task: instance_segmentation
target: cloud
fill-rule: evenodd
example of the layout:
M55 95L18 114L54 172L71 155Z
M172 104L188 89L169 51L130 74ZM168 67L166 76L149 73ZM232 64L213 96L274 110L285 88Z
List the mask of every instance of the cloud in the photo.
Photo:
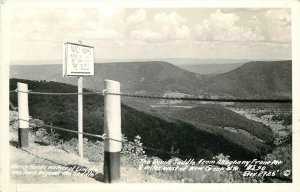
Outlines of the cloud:
M179 27L176 32L176 37L178 37L178 39L185 39L189 38L191 31L186 25L183 25Z
M174 39L185 39L189 37L191 31L187 25L184 24L187 22L187 18L181 16L176 12L172 12L168 14L166 13L158 13L154 15L153 20L153 25L157 27L161 32L164 36L165 38Z
M214 57L219 50L220 57L228 56L249 57L261 54L263 49L277 49L277 52L269 50L268 54L277 56L279 51L282 51L281 55L290 55L291 27L291 14L289 9L258 9L253 11L246 9L183 9L152 9L142 8L144 9L112 7L102 7L100 8L66 8L62 9L56 8L15 8L11 13L11 23L12 50L19 53L12 56L19 58L40 58L61 57L61 44L65 41L75 42L80 40L96 47L97 57L160 57L172 56L193 57ZM242 52L245 47L245 52L240 55L236 53ZM274 42L270 46L266 41Z
M11 20L12 36L18 40L55 40L59 41L64 39L83 38L93 39L97 38L104 39L121 38L125 27L125 22L121 19L124 13L123 9L114 8L92 9L79 9L81 8L73 9L57 9L53 8L45 9L29 9L23 8L14 11Z
M146 17L146 11L143 9L139 9L139 10L130 15L127 19L127 23L130 24L137 24L142 22L145 21Z
M195 26L195 37L201 40L216 41L261 41L265 40L264 36L263 36L257 31L250 27L242 26L237 24L240 20L240 16L234 13L223 13L219 8L217 11L211 14L209 18L203 21Z
M153 18L155 22L169 25L177 26L184 22L188 21L187 20L186 18L180 16L178 13L174 12L169 13L169 14L162 12L163 13L159 13L155 14Z
M161 40L163 39L163 35L161 33L153 31L149 29L142 29L138 30L135 30L130 33L131 37L135 39L142 40L153 41L157 40Z
M266 34L266 35L270 41L274 41L286 43L290 43L291 41L291 13L290 9L270 9L265 12L266 21L267 20L268 21L264 29Z
M123 38L123 34L119 31L115 29L111 28L99 28L95 30L87 30L82 37L83 38L88 38L90 37L92 39L101 39L108 40L119 39ZM80 36L79 34L78 36Z
M179 40L188 39L190 36L191 32L190 28L186 25L187 19L181 16L177 13L173 11L174 12L166 13L162 12L160 13L156 13L153 17L153 18L146 21L141 25L134 30L130 32L130 37L134 39L143 40L152 42L156 42L172 40Z
M260 41L291 42L291 17L289 9L262 9L259 11L249 11L248 14L253 14L247 18L243 17L243 13L247 10L230 12L226 9L218 9L201 22L195 25L191 25L190 18L182 15L175 11L157 11L152 14L147 14L147 9L133 9L133 12L121 8L107 7L102 8L88 8L83 9L79 8L74 9L32 9L20 8L14 11L11 24L12 28L13 37L20 40L58 40L82 38L93 39L128 39L152 42L164 42L174 40L189 40L193 38L197 41L201 40L214 41Z

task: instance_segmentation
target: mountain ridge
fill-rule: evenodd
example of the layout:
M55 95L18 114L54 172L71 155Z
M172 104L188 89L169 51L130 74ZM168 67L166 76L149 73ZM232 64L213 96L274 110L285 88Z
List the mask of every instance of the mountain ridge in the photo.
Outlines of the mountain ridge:
M111 79L121 82L121 92L137 94L138 93L156 95L161 96L167 93L174 92L196 96L242 98L291 98L291 68L292 60L284 61L263 61L249 62L235 69L225 73L213 76L207 76L187 71L170 63L161 61L131 62L104 63L95 65L95 77L84 77L84 87L93 90L103 90L103 79ZM11 66L11 72L10 77L13 78L54 81L77 85L77 77L62 77L62 66L53 64L51 65Z
M181 65L177 65L181 68L191 72L197 73L203 75L217 75L228 72L237 68L246 63L243 62L241 63L222 64L195 64Z
M204 82L201 86L204 91L212 94L219 95L226 94L230 96L242 98L249 98L249 94L253 98L291 98L292 88L292 60L286 60L284 61L271 61L273 62L260 61L250 62L245 64L240 67L226 73L218 75Z

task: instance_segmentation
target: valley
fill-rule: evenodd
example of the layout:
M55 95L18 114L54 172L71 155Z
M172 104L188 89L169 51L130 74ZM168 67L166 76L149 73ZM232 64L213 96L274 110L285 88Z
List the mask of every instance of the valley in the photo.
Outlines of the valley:
M166 151L171 151L172 148L180 150L180 154L197 158L203 157L210 158L221 153L230 155L233 158L239 159L259 157L264 153L272 149L271 143L273 138L270 129L260 124L249 120L228 110L221 106L209 104L203 104L197 108L185 109L193 111L178 111L177 108L169 108L160 112L142 111L122 104L122 128L123 132L129 139L133 139L136 135L140 135L144 144L147 146L160 149ZM77 96L58 96L36 95L30 95L29 100L30 113L33 117L41 120L48 124L66 128L73 130L77 130ZM90 133L99 134L103 134L103 97L98 95L84 95L84 126L86 131ZM16 83L21 82L28 83L31 90L45 92L75 92L77 87L66 84L53 82L35 81L16 79L11 79L10 87L13 91L16 87ZM235 127L250 132L267 143L263 143L240 134L234 134L224 129L220 129L219 126L226 127ZM63 139L68 140L76 136L71 133L58 132ZM168 158L168 155L158 153L151 151L146 151L150 154L158 156L162 158ZM16 94L11 94L11 101L16 107ZM194 116L188 116L189 113L194 114ZM191 142L184 142L188 138Z
M262 107L258 109L253 107L246 107L242 108L228 107L228 109L229 109L248 118L248 119L263 123L264 125L269 126L272 130L275 139L274 143L275 145L279 145L288 140L289 140L289 138L292 134L292 123L290 120L287 124L283 119L278 120L274 117L284 114L287 118L292 116L291 106L287 104L287 105L283 106L271 107L273 108L267 107Z

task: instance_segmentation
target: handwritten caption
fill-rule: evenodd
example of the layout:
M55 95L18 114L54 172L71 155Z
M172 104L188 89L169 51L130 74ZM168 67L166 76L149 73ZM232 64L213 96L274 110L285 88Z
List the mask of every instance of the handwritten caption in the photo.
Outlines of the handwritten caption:
M258 177L262 176L271 177L278 175L280 171L279 167L283 162L279 160L265 161L254 159L250 161L231 160L225 159L213 160L209 160L201 159L197 161L193 159L179 160L181 159L172 159L165 161L158 159L150 159L152 160L141 159L140 161L139 170L150 171L172 171L187 172L185 171L193 172L197 171L212 172L222 172L237 171L241 171L244 177ZM267 169L270 165L273 169L271 170Z
M93 177L99 172L97 169L93 168L88 168L77 165L68 166L54 165L51 166L42 164L43 165L39 165L33 164L27 165L13 164L11 167L11 171L13 175L36 175L44 177L49 176L60 176L58 175L67 176L84 176Z

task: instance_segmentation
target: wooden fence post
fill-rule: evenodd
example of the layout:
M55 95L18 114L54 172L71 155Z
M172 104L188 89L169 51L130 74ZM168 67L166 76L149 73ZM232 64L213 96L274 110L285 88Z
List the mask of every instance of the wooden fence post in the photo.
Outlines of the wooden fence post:
M18 82L17 84L18 96L18 108L19 118L18 137L18 144L19 148L28 147L28 141L29 121L29 117L28 98L28 85L23 83Z
M78 77L78 132L81 132L78 135L78 149L79 155L82 159L83 155L83 122L83 94L82 96L83 88L83 77Z
M120 179L120 153L122 146L122 142L117 142L122 140L121 127L121 102L120 95L104 95L104 132L109 139L105 139L104 156L104 182L111 183ZM120 93L120 83L116 81L109 80L105 80L104 85L106 92L111 93ZM113 141L117 139L118 141Z

